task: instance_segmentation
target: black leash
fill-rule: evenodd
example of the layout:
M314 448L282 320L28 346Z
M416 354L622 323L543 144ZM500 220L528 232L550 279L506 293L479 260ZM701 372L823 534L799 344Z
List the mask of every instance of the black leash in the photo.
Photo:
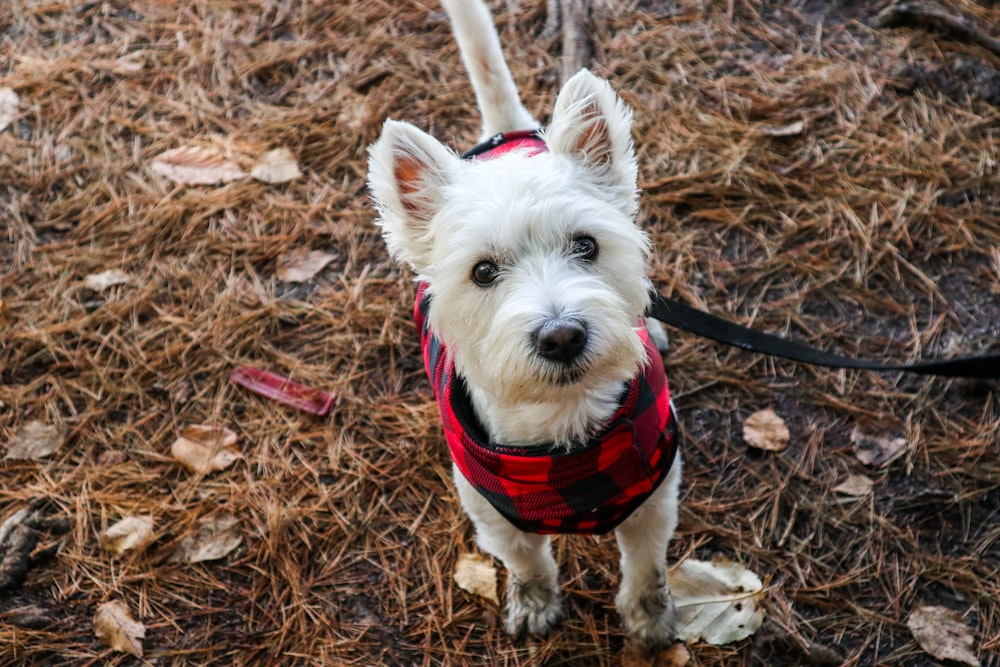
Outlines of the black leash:
M807 345L748 328L691 307L653 291L651 308L648 314L666 324L726 344L747 350L809 364L837 368L863 369L877 371L901 371L926 375L986 379L1000 379L1000 354L996 354L904 364L893 364L846 357L822 351ZM464 159L472 159L491 152L511 142L520 142L540 150L546 150L540 128L497 134L460 155Z
M674 327L726 344L747 350L814 365L836 368L864 369L878 371L901 371L925 375L984 379L1000 379L1000 354L996 354L919 362L911 364L897 364L845 357L817 349L807 345L770 334L750 329L653 292L649 316Z

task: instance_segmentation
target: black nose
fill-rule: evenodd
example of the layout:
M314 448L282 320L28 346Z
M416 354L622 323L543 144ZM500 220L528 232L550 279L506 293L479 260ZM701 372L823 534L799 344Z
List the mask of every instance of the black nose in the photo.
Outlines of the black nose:
M546 321L538 330L535 336L535 346L540 355L546 359L564 364L570 364L582 353L586 345L588 336L586 327L582 321L570 318L559 318Z

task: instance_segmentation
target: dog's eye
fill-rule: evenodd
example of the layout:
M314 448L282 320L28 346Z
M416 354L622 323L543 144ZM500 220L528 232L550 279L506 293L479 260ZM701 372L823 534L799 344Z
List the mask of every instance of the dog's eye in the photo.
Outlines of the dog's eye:
M598 245L594 237L583 235L573 239L572 246L572 255L577 258L588 261L594 260L598 253Z
M500 272L496 264L490 261L481 261L474 266L472 274L473 281L481 287L487 287L493 284L499 276Z

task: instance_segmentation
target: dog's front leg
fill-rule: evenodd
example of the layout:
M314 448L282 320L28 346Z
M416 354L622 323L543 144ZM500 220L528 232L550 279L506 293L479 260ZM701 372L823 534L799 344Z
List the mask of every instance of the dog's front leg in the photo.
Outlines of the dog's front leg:
M481 548L499 559L508 571L508 582L506 592L506 606L507 616L505 626L508 633L516 637L526 634L545 636L563 619L562 599L558 583L558 567L552 555L548 536L526 533L513 526L476 491L457 469L454 475L459 496L477 531L477 541Z
M679 454L667 477L653 495L630 517L615 530L621 554L622 582L615 602L629 634L648 648L655 649L671 644L676 638L674 622L675 610L667 580L668 572L666 550L677 524L677 509L681 463Z

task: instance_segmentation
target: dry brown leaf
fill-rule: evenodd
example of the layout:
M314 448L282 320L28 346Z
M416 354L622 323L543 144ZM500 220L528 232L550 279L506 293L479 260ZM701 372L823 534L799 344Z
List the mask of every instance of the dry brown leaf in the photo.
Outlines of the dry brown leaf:
M756 574L736 563L723 559L716 559L711 562L687 559L676 566L668 576L677 611L676 620L678 637L685 642L704 641L713 645L722 645L742 640L756 632L763 621L764 611L759 604L763 594L763 584Z
M97 69L104 70L120 75L126 75L135 73L141 71L146 65L145 59L146 55L146 51L136 51L115 59L104 59L92 61L89 65Z
M46 424L36 420L28 423L19 428L8 445L8 450L4 459L25 459L36 460L54 453L60 448L65 440L66 432L64 426Z
M952 610L942 606L922 606L916 608L907 619L907 626L922 649L938 660L944 660L974 667L980 667L980 661L974 652L975 642L972 631L964 622L961 616Z
M799 135L804 131L805 127L804 121L801 120L783 125L763 125L759 127L763 134L774 137L785 137Z
M97 463L103 466L110 466L117 465L124 462L128 459L127 453L121 450L110 449L104 451L98 456Z
M146 636L143 624L134 620L125 604L116 600L101 604L98 608L93 619L94 632L100 641L109 646L114 650L129 653L141 659L143 655L142 639Z
M865 475L851 474L841 483L833 488L834 492L849 496L860 498L865 497L871 494L873 489L874 481Z
M683 667L691 662L691 655L684 643L676 643L651 654L646 647L634 642L627 643L622 655L622 667Z
M744 424L743 431L744 440L751 446L768 451L781 451L786 448L790 437L789 429L782 418L775 413L772 409L768 408L754 413L748 417Z
M199 526L196 532L192 535L185 536L181 541L171 559L175 562L188 562L192 563L216 560L223 558L241 545L243 540L238 528L238 521L233 515L223 513L199 519Z
M19 102L19 97L11 88L5 87L0 87L0 131L5 130L13 121L17 114Z
M190 425L184 429L172 446L171 451L172 457L186 467L189 471L199 473L208 473L225 469L241 457L237 444L237 435L228 428L202 425Z
M148 543L152 537L154 521L152 516L144 515L126 517L106 530L100 537L100 544L101 548L114 554L119 555Z
M302 283L311 279L337 256L317 250L307 251L303 249L298 249L278 258L277 275L280 281Z
M118 269L110 269L100 273L88 275L85 279L85 286L95 291L101 291L110 287L129 283L133 279L126 273Z
M460 556L454 574L454 580L459 587L468 592L485 598L499 604L497 590L497 575L496 570L483 556L473 553L468 553Z
M187 184L206 185L224 183L242 178L247 176L236 164L228 160L219 152L212 148L192 146L184 146L163 152L152 160L150 169L176 183Z
M293 155L288 148L278 148L264 154L251 170L250 174L254 179L273 184L284 183L299 178L302 174Z
M856 426L851 435L851 440L854 445L856 457L865 465L884 466L900 457L906 451L908 444L905 438L900 437L892 438L871 436L863 432Z

